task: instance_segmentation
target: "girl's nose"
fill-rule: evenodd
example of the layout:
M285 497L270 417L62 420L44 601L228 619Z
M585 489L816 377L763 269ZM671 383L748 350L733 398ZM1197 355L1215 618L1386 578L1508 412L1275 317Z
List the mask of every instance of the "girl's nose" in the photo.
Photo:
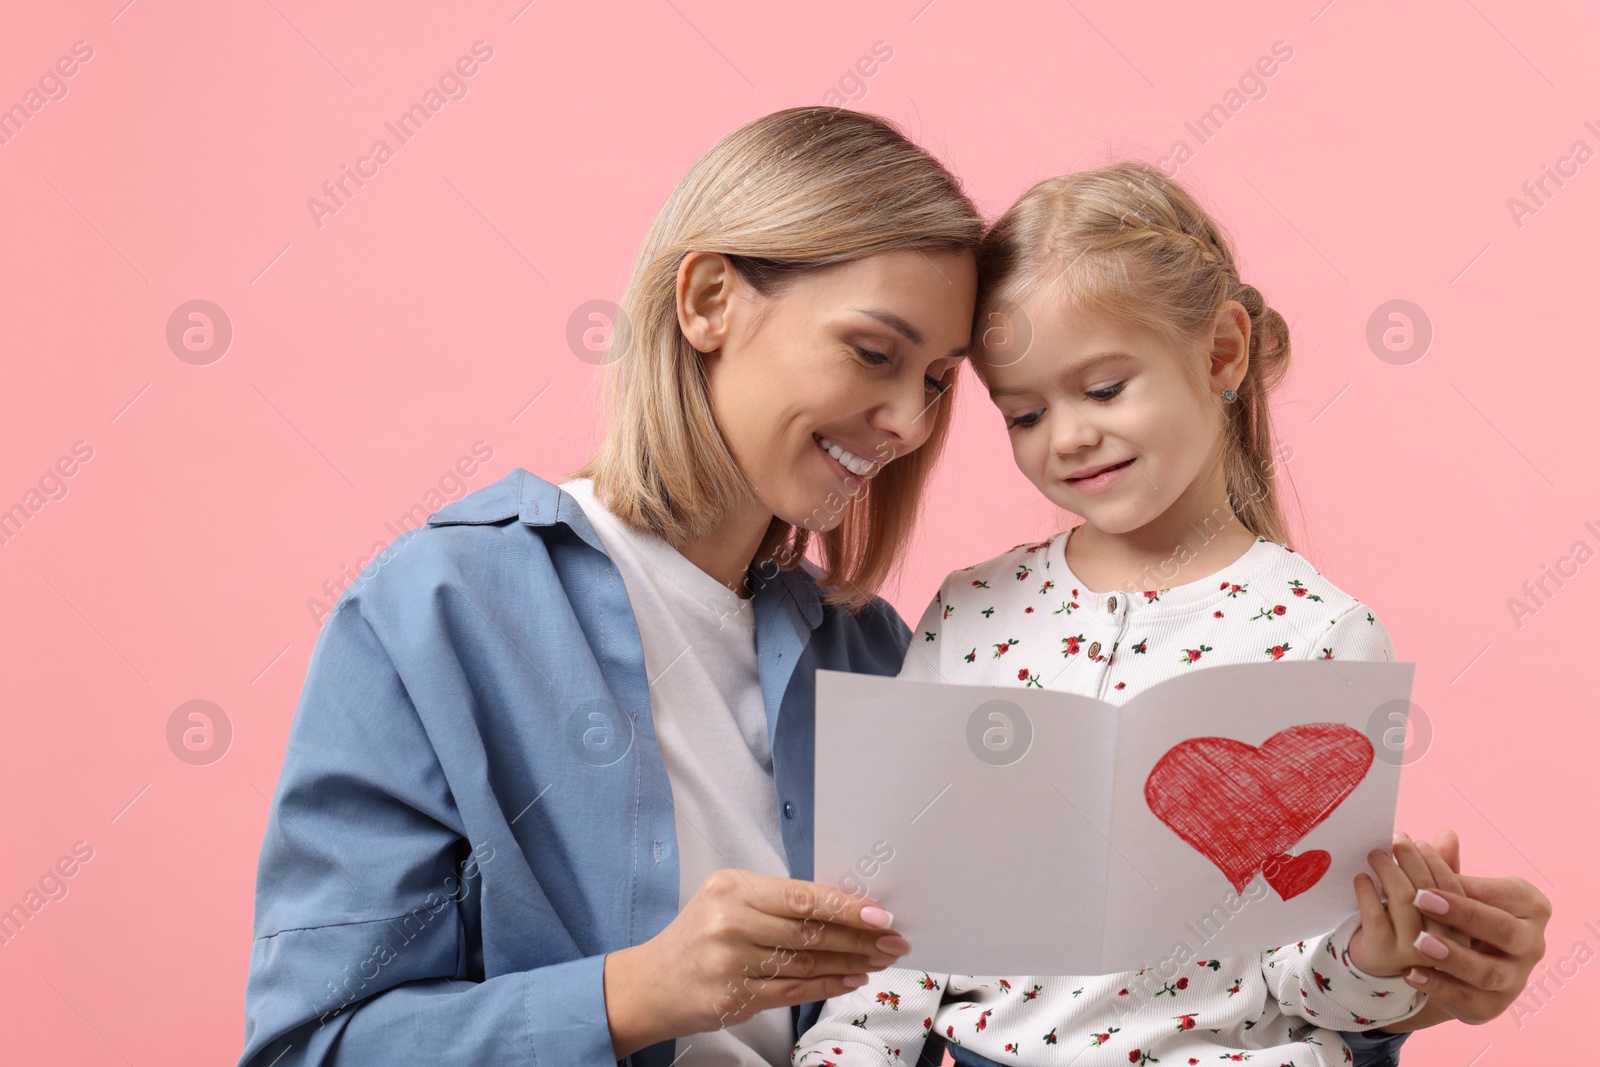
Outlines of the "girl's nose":
M1058 403L1052 405L1048 416L1052 426L1051 445L1057 454L1066 455L1097 444L1102 434L1083 410L1063 397Z

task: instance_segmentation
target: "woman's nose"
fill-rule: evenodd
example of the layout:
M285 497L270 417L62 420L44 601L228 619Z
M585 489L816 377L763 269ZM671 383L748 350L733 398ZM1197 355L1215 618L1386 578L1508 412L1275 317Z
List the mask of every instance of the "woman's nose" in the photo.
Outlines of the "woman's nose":
M913 387L896 386L877 408L873 421L874 428L889 436L897 455L913 451L926 441L932 432L939 405L945 401L944 392L930 392L919 375Z

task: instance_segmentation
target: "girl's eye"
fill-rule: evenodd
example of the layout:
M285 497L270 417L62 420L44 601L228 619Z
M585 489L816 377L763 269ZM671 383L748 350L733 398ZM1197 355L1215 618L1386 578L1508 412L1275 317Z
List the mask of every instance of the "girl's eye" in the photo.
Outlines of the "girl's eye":
M1102 403L1107 402L1119 394L1124 387L1125 383L1119 383L1086 393L1085 397Z
M1007 428L1028 428L1037 424L1043 413L1041 409L1036 411L1024 413L1008 420Z
M942 394L947 391L948 387L944 385L940 379L930 375L925 375L925 382L929 392Z

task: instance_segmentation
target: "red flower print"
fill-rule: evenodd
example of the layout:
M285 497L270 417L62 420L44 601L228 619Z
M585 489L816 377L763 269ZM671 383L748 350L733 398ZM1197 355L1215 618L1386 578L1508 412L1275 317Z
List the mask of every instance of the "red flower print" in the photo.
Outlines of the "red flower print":
M1182 662L1186 663L1192 663L1200 660L1203 653L1213 651L1212 647L1201 644L1197 649L1184 649Z
M927 972L923 972L921 979L919 981L919 985L926 990L932 990L940 988L938 984Z
M1058 1040L1056 1030L1054 1027L1049 1033L1043 1036L1044 1043L1051 1045L1057 1044Z
M1224 613L1220 610L1216 610L1213 614L1213 618L1224 618Z
M1003 992L1009 992L1011 989L1011 985L1008 980L1001 978L997 983Z
M1024 1002L1031 1001L1038 997L1042 990L1042 986L1035 984L1031 989L1024 992L1022 998Z
M1181 977L1177 979L1176 985L1179 990L1183 990L1187 988L1189 984L1189 979L1186 977Z
M1054 587L1054 581L1046 579L1039 591L1041 594L1048 593L1049 590Z
M1142 592L1148 602L1155 602L1159 600L1160 593L1166 590L1146 590Z
M1031 574L1031 569L1024 565L1019 564L1015 576L1018 581L1025 581Z
M1118 682L1114 688L1118 690L1121 690L1125 688L1127 682Z
M1021 668L1018 673L1018 680L1025 680L1028 676L1029 671L1025 668Z
M1274 615L1283 616L1286 612L1286 606L1282 605L1275 605L1272 610Z
M1318 658L1326 660L1330 660L1334 658L1333 650L1330 648L1323 648L1322 651L1323 655Z
M954 1034L954 1029L953 1025L948 1025L946 1033L947 1038L953 1038Z
M1019 642L1018 639L1012 639L997 643L992 646L995 650L992 658L998 659L1008 652L1011 647Z
M1109 1039L1112 1033L1119 1032L1120 1028L1114 1027L1110 1027L1107 1032L1091 1033L1091 1046L1097 1047L1105 1044Z
M981 580L973 580L971 584L973 588L989 588L987 581Z
M1279 645L1273 646L1265 650L1267 654L1271 656L1274 661L1280 660L1286 652L1290 650L1292 646L1286 643Z
M900 998L896 993L889 991L877 993L875 1000L881 1004L887 1004L894 1010L898 1010Z
M975 1025L975 1030L979 1032L986 1030L987 1026L987 1017L992 1013L993 1009L987 1009L981 1012Z
M1030 605L1025 607L1024 613L1034 613L1034 607Z
M1196 1025L1194 1014L1186 1014L1175 1017L1179 1020L1178 1030L1186 1030L1193 1029Z
M1314 594L1309 594L1309 589L1296 579L1289 582L1293 595L1312 601L1320 602L1323 598Z
M929 1017L924 1019L924 1031L931 1031L933 1021L931 1017Z
M1363 1025L1371 1025L1372 1020L1362 1017L1353 1015L1353 1021L1358 1024Z

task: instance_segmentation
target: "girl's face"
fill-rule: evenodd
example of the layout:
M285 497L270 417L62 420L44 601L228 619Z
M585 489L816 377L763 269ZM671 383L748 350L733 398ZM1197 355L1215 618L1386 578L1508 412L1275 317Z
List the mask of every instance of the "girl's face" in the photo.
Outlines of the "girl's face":
M679 281L680 325L704 359L713 406L723 437L765 512L817 532L837 526L852 495L887 462L916 450L928 439L945 380L969 351L976 286L975 258L969 253L905 250L880 254L799 276L771 297L763 297L737 276L725 258L700 252L684 258Z
M1199 343L1182 351L1152 331L1054 302L1035 300L1020 309L1032 326L1032 343L1021 358L983 352L977 358L992 399L1003 415L1017 466L1049 500L1107 534L1125 534L1148 527L1164 536L1226 500L1220 469L1224 412L1221 390L1237 386L1245 371L1244 358L1236 358L1211 372L1210 392L1200 392L1181 361L1205 359L1210 346ZM1224 305L1217 322L1222 350L1248 350L1230 305Z

